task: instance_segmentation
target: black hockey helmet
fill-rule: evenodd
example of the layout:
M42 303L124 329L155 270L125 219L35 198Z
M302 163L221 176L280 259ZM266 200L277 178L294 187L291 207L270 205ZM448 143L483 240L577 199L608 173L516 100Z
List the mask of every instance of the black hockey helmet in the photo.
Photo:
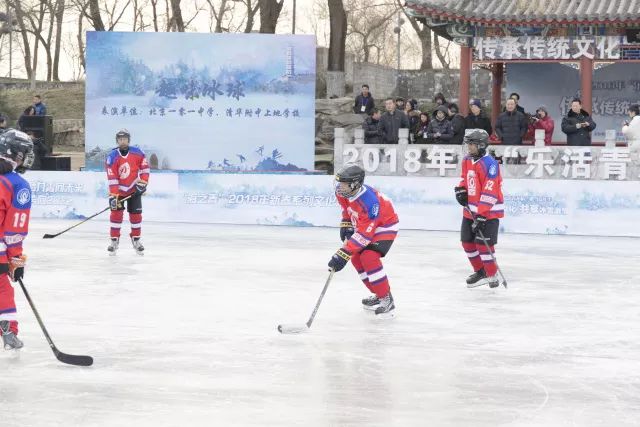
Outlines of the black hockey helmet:
M486 155L486 150L489 144L489 135L485 130L481 129L467 129L465 133L463 140L463 144L473 144L477 145L478 149L478 156L473 156L478 158Z
M130 143L131 139L131 136L128 130L126 129L122 129L118 131L115 136L116 142L117 144L118 138L122 137L126 137Z
M335 174L336 186L336 193L344 197L350 197L356 194L357 192L363 185L365 176L365 171L359 166L355 164L346 164ZM341 190L340 187L340 183L349 183L349 191Z
M14 169L20 173L24 173L28 169L32 167L35 159L34 148L33 142L30 136L23 132L15 129L9 129L0 135L0 158L3 158L15 164ZM17 165L18 161L22 164Z

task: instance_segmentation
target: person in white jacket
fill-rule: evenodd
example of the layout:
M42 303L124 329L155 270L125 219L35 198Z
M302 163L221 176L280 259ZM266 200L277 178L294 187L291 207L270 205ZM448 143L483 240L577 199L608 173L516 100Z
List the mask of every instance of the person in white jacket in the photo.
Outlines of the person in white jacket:
M625 121L622 128L622 132L627 140L628 146L630 148L630 152L636 154L636 155L640 154L640 105L636 104L632 104L628 109L628 114L631 120Z

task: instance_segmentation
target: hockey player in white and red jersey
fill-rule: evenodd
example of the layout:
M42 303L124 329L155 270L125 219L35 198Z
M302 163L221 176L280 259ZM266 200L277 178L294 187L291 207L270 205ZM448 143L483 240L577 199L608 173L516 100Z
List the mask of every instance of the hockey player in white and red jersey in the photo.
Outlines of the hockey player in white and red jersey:
M462 245L475 272L467 280L467 287L474 287L487 284L492 288L499 286L499 280L497 276L497 266L491 254L482 240L481 235L486 239L490 250L495 254L494 248L497 243L499 228L499 218L504 217L504 198L502 192L502 179L498 162L486 152L488 145L489 134L481 129L469 129L465 135L463 141L468 147L468 155L463 159L461 182L455 189L456 200L464 207L461 229L461 237Z
M124 203L127 204L131 229L130 237L134 248L139 255L144 255L144 247L141 240L142 206L142 195L146 190L149 179L150 169L143 151L137 147L130 147L131 134L125 129L121 129L116 135L116 142L118 147L113 149L106 159L106 167L109 189L109 204L111 209L110 222L110 244L107 249L110 255L115 255L119 246L119 241L124 212ZM128 198L125 202L123 198Z
M336 173L336 197L342 209L342 220L340 228L340 237L344 244L332 257L328 264L334 271L341 271L350 259L364 284L373 295L362 300L363 307L382 317L393 317L395 306L388 279L381 260L389 251L398 233L399 227L398 217L390 200L375 189L364 184L365 171L357 165L348 164Z

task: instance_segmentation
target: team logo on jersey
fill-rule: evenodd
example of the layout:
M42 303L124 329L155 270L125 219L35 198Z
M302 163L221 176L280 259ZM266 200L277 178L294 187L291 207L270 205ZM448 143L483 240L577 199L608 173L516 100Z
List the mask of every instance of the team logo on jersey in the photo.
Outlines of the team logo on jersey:
M475 171L471 170L469 170L466 177L468 194L470 196L476 195L477 190L476 189L476 180Z
M493 176L492 177L496 176L497 170L497 166L496 164L492 164L489 170L489 176Z
M22 206L26 205L30 202L31 198L30 190L26 188L22 188L24 189L19 190L16 196L17 203Z
M118 170L119 177L122 179L124 179L128 178L131 172L130 167L128 163L125 163L121 165Z

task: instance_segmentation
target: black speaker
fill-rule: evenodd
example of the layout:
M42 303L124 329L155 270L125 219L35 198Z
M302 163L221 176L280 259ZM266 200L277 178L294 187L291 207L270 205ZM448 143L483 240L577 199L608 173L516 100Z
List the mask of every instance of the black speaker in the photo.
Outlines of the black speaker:
M41 158L41 165L40 163L41 170L56 171L71 171L71 158L67 156L45 156Z
M44 144L48 147L50 152L53 150L54 137L53 134L53 123L52 116L37 116L23 116L21 124L22 126L22 130L27 133L32 132L36 138L44 138Z
M634 28L632 29L627 29L625 30L625 34L627 38L627 43L630 44L640 44L640 28Z

